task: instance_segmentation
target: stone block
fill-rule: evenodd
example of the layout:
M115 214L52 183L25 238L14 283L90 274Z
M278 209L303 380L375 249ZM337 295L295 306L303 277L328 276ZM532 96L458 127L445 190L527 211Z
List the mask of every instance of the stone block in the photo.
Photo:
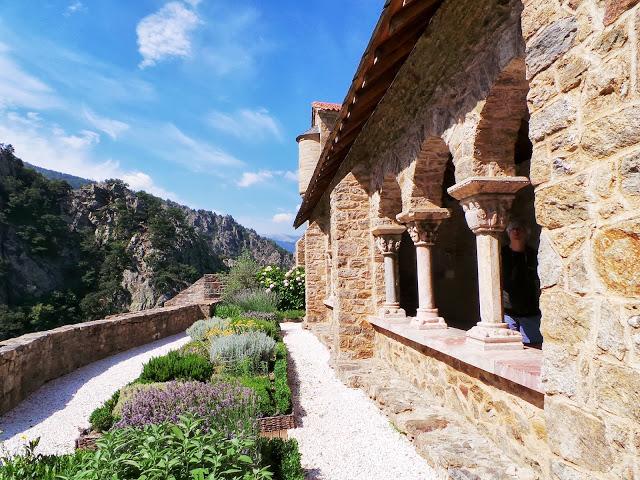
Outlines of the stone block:
M544 108L536 112L531 116L529 128L529 135L534 141L539 141L550 135L574 124L576 119L577 111L574 100L567 96L557 100Z
M615 22L621 15L634 6L639 3L640 0L606 0L605 5L605 9L604 22L605 26L609 25Z
M541 374L541 382L547 395L563 394L572 399L577 393L577 386L578 370L577 365L578 361L576 356L569 353L565 345L548 340L546 340L544 346L544 356Z
M621 189L623 194L634 196L640 196L640 152L636 152L621 159L619 171L621 183Z
M544 338L566 346L570 352L577 353L579 344L587 339L591 328L592 318L592 306L590 300L573 296L557 289L542 291L540 302L541 309L543 314L541 328Z
M593 256L596 269L602 282L609 290L622 296L635 297L640 296L640 266L638 262L640 255L640 221L624 221L602 229L595 235L593 242Z
M554 249L546 234L542 233L540 240L540 243L538 251L538 274L541 284L541 288L548 288L556 285L559 281L563 267L562 259Z
M529 78L546 69L573 46L578 26L576 18L572 16L554 21L536 34L527 42L526 58L528 74Z
M592 52L603 56L608 54L613 50L623 47L628 42L628 35L624 25L619 25L613 28L604 30L602 33L597 34L591 47Z
M564 459L583 468L597 472L608 472L611 468L612 457L610 446L605 438L606 430L604 422L599 418L580 409L559 397L547 397L545 404L545 414L547 421L548 435L552 451Z
M551 240L556 251L564 258L568 257L573 253L579 250L589 237L590 233L590 228L583 226L567 226L569 227L560 228L549 233Z
M586 125L583 134L581 144L584 150L588 153L597 158L604 158L619 150L640 143L640 105L631 105L616 113L605 116Z
M597 346L603 351L611 355L622 362L627 351L627 347L625 341L625 330L618 309L608 301L603 301L600 310L598 320L598 331L596 341Z
M538 189L536 193L535 206L537 223L541 226L550 229L560 228L589 220L589 213L588 209L589 201L586 195L586 175L579 175L577 176L555 184Z
M588 60L584 57L576 55L568 55L560 60L558 64L558 84L562 92L567 92L580 85L584 72L588 69L590 64Z
M595 383L595 398L597 399L599 407L619 417L630 419L636 422L640 422L640 375L638 370L621 364L613 364L601 362L596 374L597 381Z

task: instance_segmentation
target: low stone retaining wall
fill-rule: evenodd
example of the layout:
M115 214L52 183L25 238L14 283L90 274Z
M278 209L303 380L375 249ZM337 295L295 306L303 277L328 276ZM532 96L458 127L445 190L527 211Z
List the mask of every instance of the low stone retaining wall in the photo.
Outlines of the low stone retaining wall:
M0 414L7 412L48 381L69 373L85 365L120 352L136 347L182 332L194 322L208 316L208 308L196 304L186 306L167 307L113 316L106 319L60 327L52 330L28 334L12 339L0 342Z

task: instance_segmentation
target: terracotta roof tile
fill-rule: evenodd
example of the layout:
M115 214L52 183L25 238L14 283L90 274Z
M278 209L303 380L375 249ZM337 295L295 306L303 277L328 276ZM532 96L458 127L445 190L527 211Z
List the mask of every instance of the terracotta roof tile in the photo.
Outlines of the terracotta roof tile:
M318 101L314 101L312 104L312 108L316 108L321 110L325 110L340 111L342 107L342 104L334 103L322 102Z

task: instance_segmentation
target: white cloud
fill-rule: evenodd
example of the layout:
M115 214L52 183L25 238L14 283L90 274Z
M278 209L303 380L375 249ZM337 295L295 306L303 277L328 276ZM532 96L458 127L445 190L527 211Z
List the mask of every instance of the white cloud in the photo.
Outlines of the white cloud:
M67 17L79 12L86 11L87 9L83 4L81 1L77 0L69 4L66 9L64 13L64 16L68 16Z
M243 172L241 179L236 182L237 186L242 187L248 187L260 183L264 183L275 178L283 178L290 181L297 181L297 176L294 172L277 170L261 170L257 172Z
M195 171L204 171L212 167L226 166L230 167L243 165L243 163L232 155L215 146L189 136L183 132L173 124L167 124L163 130L163 142L169 141L163 152L166 159L182 164Z
M273 216L272 221L275 223L285 223L290 224L293 222L294 218L294 214L290 213L278 213Z
M264 170L266 171L254 172L243 172L241 179L237 182L237 186L245 188L253 185L258 183L262 183L272 178L273 178L273 172Z
M86 107L84 107L83 112L84 118L94 127L110 136L114 141L125 131L129 129L129 125L124 122L100 116L95 113Z
M142 19L137 25L138 47L143 59L139 66L143 68L153 66L163 59L170 57L190 57L192 47L191 40L191 34L201 22L197 14L182 3L174 1L166 4L158 11Z
M23 116L14 112L0 113L0 142L13 144L18 157L34 165L95 180L103 180L109 178L121 178L134 189L143 189L155 195L179 201L179 197L154 183L151 177L146 173L122 168L119 162L111 159L104 160L98 159L93 151L93 147L99 142L99 134L86 129L74 134L69 134L59 126L47 124L37 113L30 112Z
M10 50L7 45L0 42L0 108L22 107L32 109L46 109L55 107L60 105L60 102L56 96L52 88L37 78L24 71L11 57Z
M283 139L281 128L276 119L269 114L268 109L260 108L255 110L245 109L241 109L233 113L226 113L218 111L214 111L210 112L207 118L208 123L215 129L235 136L239 138L250 140L263 140L273 138L279 140Z

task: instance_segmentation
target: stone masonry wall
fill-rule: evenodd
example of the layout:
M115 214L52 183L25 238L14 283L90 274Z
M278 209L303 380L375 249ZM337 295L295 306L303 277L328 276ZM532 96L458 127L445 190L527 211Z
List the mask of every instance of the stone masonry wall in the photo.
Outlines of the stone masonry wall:
M206 318L209 312L198 305L160 308L110 317L106 319L61 327L48 331L32 333L0 343L0 414L7 412L48 381L71 372L90 363L112 355L165 337L183 332L198 319Z
M548 471L549 448L546 441L546 431L544 413L542 409L542 395L514 385L509 382L469 366L468 371L458 365L454 368L443 360L447 357L434 351L422 351L414 348L401 338L391 334L375 331L375 355L411 382L437 405L443 406L464 416L495 443L501 451L513 459L517 459L527 465L542 476L544 471ZM510 393L521 389L520 396Z
M306 251L305 258L306 291L305 289L306 311L305 322L314 323L325 321L327 308L324 304L327 290L326 259L326 235L322 230L317 222L312 222L308 227L305 233L305 247Z
M531 89L528 98L530 114L530 136L533 142L532 179L536 187L536 218L543 228L539 253L544 344L543 383L547 393L545 404L550 445L555 455L551 467L553 479L568 480L640 478L640 262L640 92L638 69L640 14L637 0L585 0L581 1L527 0L522 17L523 32L527 45L527 66Z
M367 315L373 314L374 310L370 285L372 278L372 269L369 261L373 242L370 230L369 197L366 187L369 181L367 169L356 168L341 178L331 193L331 237L335 300L333 314L335 341L334 352L342 357L365 358L372 356L373 330L366 320Z

